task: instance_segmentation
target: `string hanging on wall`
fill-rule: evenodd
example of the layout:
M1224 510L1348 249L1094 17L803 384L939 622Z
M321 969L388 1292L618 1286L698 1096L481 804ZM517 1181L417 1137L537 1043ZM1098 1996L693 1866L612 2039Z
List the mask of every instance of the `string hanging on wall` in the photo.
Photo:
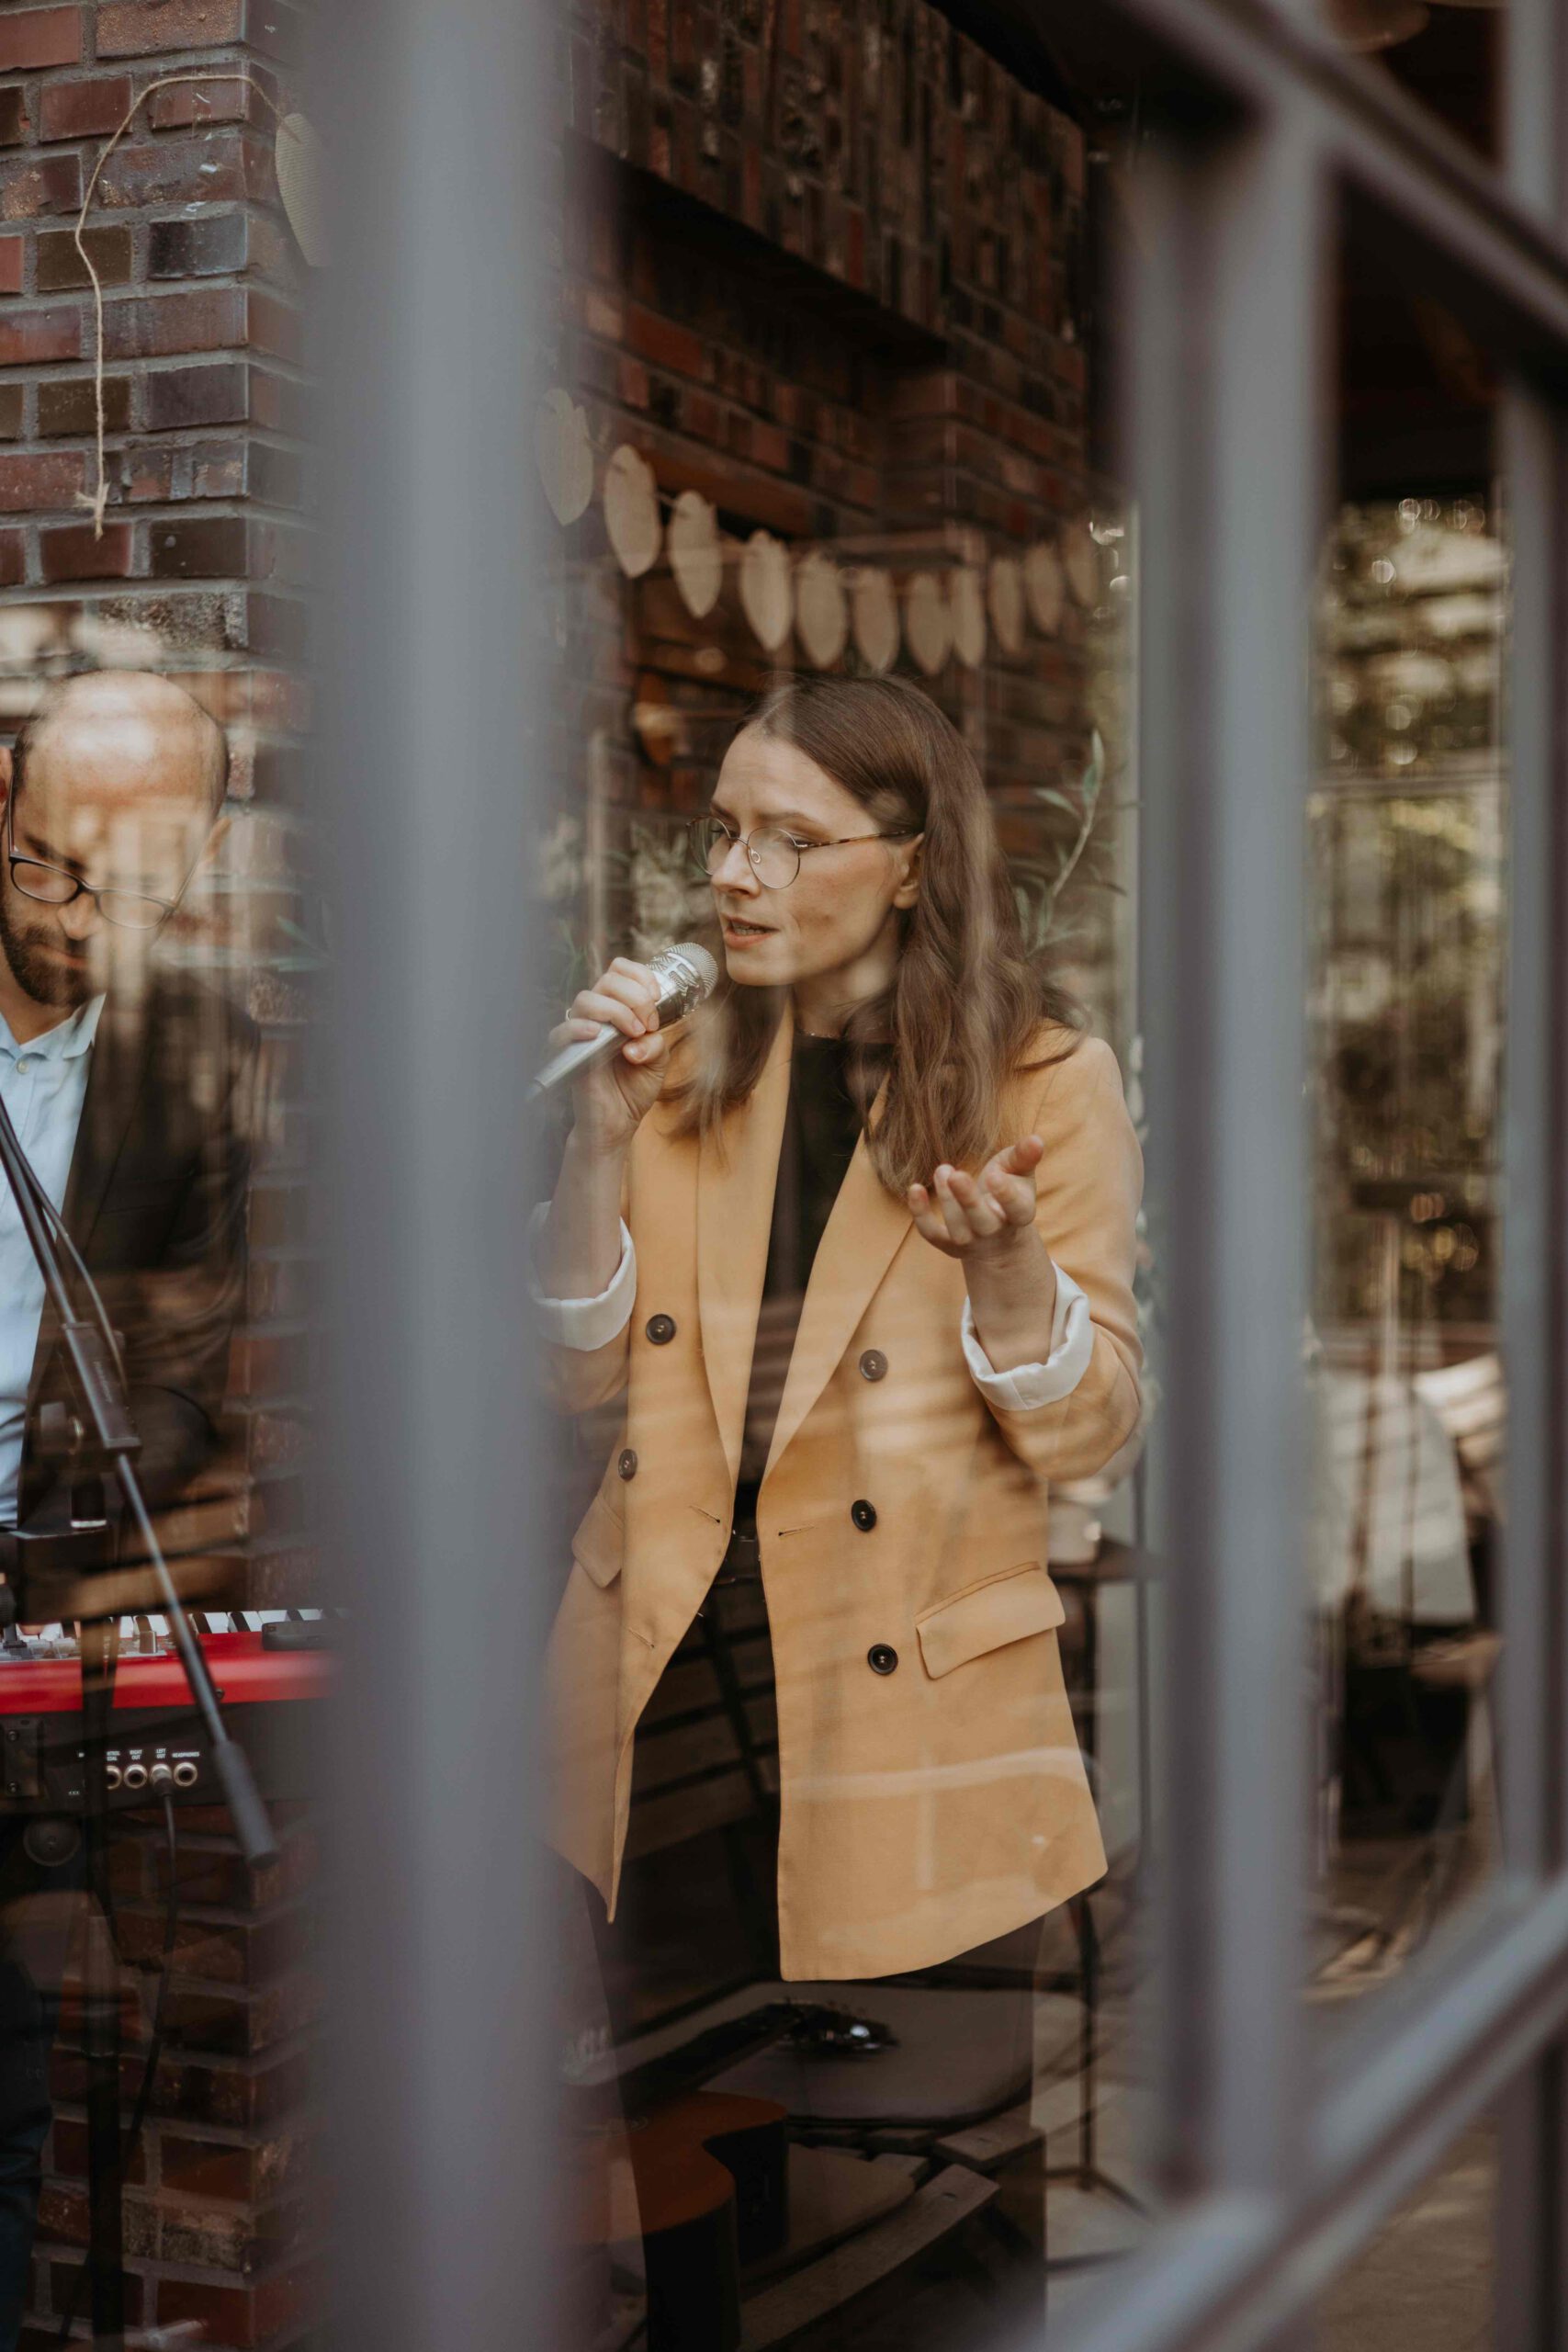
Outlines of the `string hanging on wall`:
M74 503L93 514L95 539L102 539L107 497L105 395L105 328L102 281L85 243L84 232L107 163L149 98L163 89L195 85L230 84L243 86L254 93L272 115L280 134L302 141L302 133L288 127L299 124L315 141L304 116L285 116L271 96L250 74L241 71L203 71L164 75L153 79L137 96L100 151L85 189L73 232L76 252L92 285L95 319L95 487L91 492L77 492ZM316 141L300 186L304 190L320 148Z

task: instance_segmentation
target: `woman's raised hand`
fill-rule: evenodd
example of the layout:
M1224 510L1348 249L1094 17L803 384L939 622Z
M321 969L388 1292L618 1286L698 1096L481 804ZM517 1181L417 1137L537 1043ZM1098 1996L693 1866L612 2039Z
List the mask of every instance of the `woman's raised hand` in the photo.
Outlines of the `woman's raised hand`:
M1032 1134L993 1155L976 1177L945 1163L936 1168L931 1186L915 1183L906 1194L919 1231L933 1246L953 1258L995 1254L1032 1228L1037 1199L1034 1174L1044 1151L1041 1137Z
M626 1042L611 1057L583 1074L573 1083L575 1130L596 1149L612 1150L625 1148L662 1090L671 1038L660 1027L658 1009L659 985L648 966L617 956L592 986L577 992L563 1021L551 1032L548 1043L552 1051L592 1035L602 1024L611 1023L624 1034Z

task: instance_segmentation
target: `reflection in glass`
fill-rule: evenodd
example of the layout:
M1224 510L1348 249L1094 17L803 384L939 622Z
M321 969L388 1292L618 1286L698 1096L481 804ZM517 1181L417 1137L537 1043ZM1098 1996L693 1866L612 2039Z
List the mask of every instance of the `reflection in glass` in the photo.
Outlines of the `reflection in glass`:
M894 1193L868 1185L859 1116L883 1079L886 1037L841 1042L796 990L788 1055L764 1057L729 1116L731 1171L695 1209L676 1185L651 1238L642 1144L626 1194L637 1236L629 1371L561 1436L555 1527L581 1740L599 1702L581 1690L593 1631L623 1614L648 1646L605 1642L603 1670L628 1698L617 1805L626 1840L614 1919L605 1918L607 1831L572 1840L561 1909L582 2010L566 2030L607 2256L604 2310L660 2337L659 2221L681 2101L746 2098L729 2290L752 2325L767 2296L817 2297L814 2341L846 2342L864 2265L906 2346L990 2341L1049 2260L1054 2299L1079 2262L1131 2242L1148 2199L1130 2008L1136 1984L1134 1873L1149 1836L1147 1575L1134 1487L1137 1412L1049 1469L1049 1519L1021 1459L981 1525L955 1507L950 1468L972 1408L899 1287L933 1243L889 1226ZM915 831L937 876L995 827L998 895L959 893L914 1060L972 1074L987 988L1019 944L1076 1001L1118 1106L1091 1187L1103 1206L1141 1112L1132 931L1134 529L1123 500L1098 469L1105 383L1089 356L1088 146L1081 123L933 12L915 6L899 32L864 7L807 33L821 72L762 62L763 18L739 20L718 144L686 153L609 87L577 117L562 250L563 363L540 441L558 533L547 620L557 650L556 798L539 878L557 954L541 1029L615 967L739 912L715 953L767 978L798 912L896 866ZM793 678L942 713L931 786L912 810L869 784L848 807L771 803L731 748L757 698ZM1004 1860L1043 1774L1065 1802L1082 1771L1102 1849L1070 1870L1077 1834L1057 1815L1058 1881L1039 1901L1017 1883L1055 1864ZM1065 1702L992 1786L1008 1705L997 1664ZM761 1555L712 1577L769 1470L768 1428L788 1425L772 1490L802 1489L761 1532ZM834 1809L875 1815L825 1897L801 1840ZM656 1607L644 1549L666 1492L694 1570ZM931 1611L876 1581L888 1546L942 1563ZM810 1608L843 1628L846 1666L802 1670L794 1612ZM1127 1220L1123 1315L1141 1344L1149 1309L1146 1238ZM897 1786L873 1729L915 1700L927 1711ZM540 1231L542 1295L572 1306L615 1283L616 1266L593 1267L590 1293L556 1287L554 1216ZM825 1351L830 1411L802 1442L796 1375ZM949 794L972 760L984 791L984 829ZM964 1822L959 1878L948 1863L965 1784L991 1794ZM694 1366L713 1391L702 1429L680 1402ZM792 1234L768 1227L792 1171L800 1182ZM733 1461L710 1462L715 1419L735 1419ZM937 1714L966 1724L964 1755L944 1749ZM968 1633L939 1607L972 1589ZM705 831L713 805L752 854ZM650 93L679 65L649 58ZM794 2217L780 2238L780 2163ZM936 158L965 153L962 187ZM692 1296L679 1251L703 1259Z
M1316 1229L1313 1370L1317 1476L1314 1557L1324 1715L1320 1761L1322 1900L1316 1921L1314 1992L1332 2005L1401 1968L1497 1860L1492 1689L1498 1648L1494 1571L1505 1404L1496 1338L1504 902L1501 729L1506 559L1494 516L1481 495L1360 501L1343 509L1325 566L1320 616L1325 767L1310 807Z
M1462 2134L1430 2177L1408 2196L1324 2296L1315 2315L1314 2341L1319 2352L1375 2352L1383 2346L1421 2346L1421 2352L1493 2352L1498 2152L1496 2125L1485 2118Z

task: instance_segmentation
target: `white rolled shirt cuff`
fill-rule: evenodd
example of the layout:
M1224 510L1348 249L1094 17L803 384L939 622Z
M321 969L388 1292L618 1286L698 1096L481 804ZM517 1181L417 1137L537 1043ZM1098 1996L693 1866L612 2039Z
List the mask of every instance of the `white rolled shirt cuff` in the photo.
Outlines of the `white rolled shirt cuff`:
M998 1371L992 1365L977 1337L970 1301L965 1297L961 1322L961 1339L967 1367L978 1389L991 1403L1005 1409L1028 1412L1059 1401L1075 1391L1090 1363L1093 1346L1093 1327L1086 1293L1057 1265L1055 1302L1049 1352L1044 1361Z
M624 1220L620 1222L621 1255L612 1280L598 1295L587 1298L558 1299L542 1293L536 1279L537 1236L549 1212L548 1203L539 1204L531 1215L528 1227L528 1286L536 1325L545 1339L570 1349L590 1352L615 1340L631 1318L637 1284L635 1247Z

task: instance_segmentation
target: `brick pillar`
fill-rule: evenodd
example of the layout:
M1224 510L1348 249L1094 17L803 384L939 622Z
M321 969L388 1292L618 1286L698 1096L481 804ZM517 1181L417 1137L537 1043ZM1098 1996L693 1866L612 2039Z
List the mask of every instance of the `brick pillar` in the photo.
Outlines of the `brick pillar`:
M106 0L102 4L0 8L0 728L13 732L41 673L122 658L128 643L186 681L229 725L234 755L222 889L206 909L206 936L267 1038L277 1087L253 1203L250 1319L234 1348L231 1460L171 1523L175 1548L209 1560L224 1606L320 1600L300 1498L307 1346L298 1045L309 938L293 856L294 748L302 733L304 423L299 299L305 269L276 196L272 109L293 105L300 12L289 0ZM308 2234L303 2228L307 2038L314 2000L304 1929L314 1841L299 1806L285 1810L282 1860L262 1874L243 1867L220 1812L181 1811L182 1922L168 2008L171 2040L126 2198L132 2323L203 2322L208 2345L254 2347L298 2335L310 2301ZM81 2067L69 1990L54 2067L58 2103L37 2257L30 2347L53 2342L85 2233ZM104 287L108 504L101 539L76 501L94 482L93 300L71 232L102 143L150 82L184 72L205 78L153 95L106 166L86 238ZM161 1823L128 1822L117 1861L127 1996L150 2010L163 1935ZM128 2102L141 2077L141 2052L132 2046L125 2068ZM217 76L242 70L265 93Z

